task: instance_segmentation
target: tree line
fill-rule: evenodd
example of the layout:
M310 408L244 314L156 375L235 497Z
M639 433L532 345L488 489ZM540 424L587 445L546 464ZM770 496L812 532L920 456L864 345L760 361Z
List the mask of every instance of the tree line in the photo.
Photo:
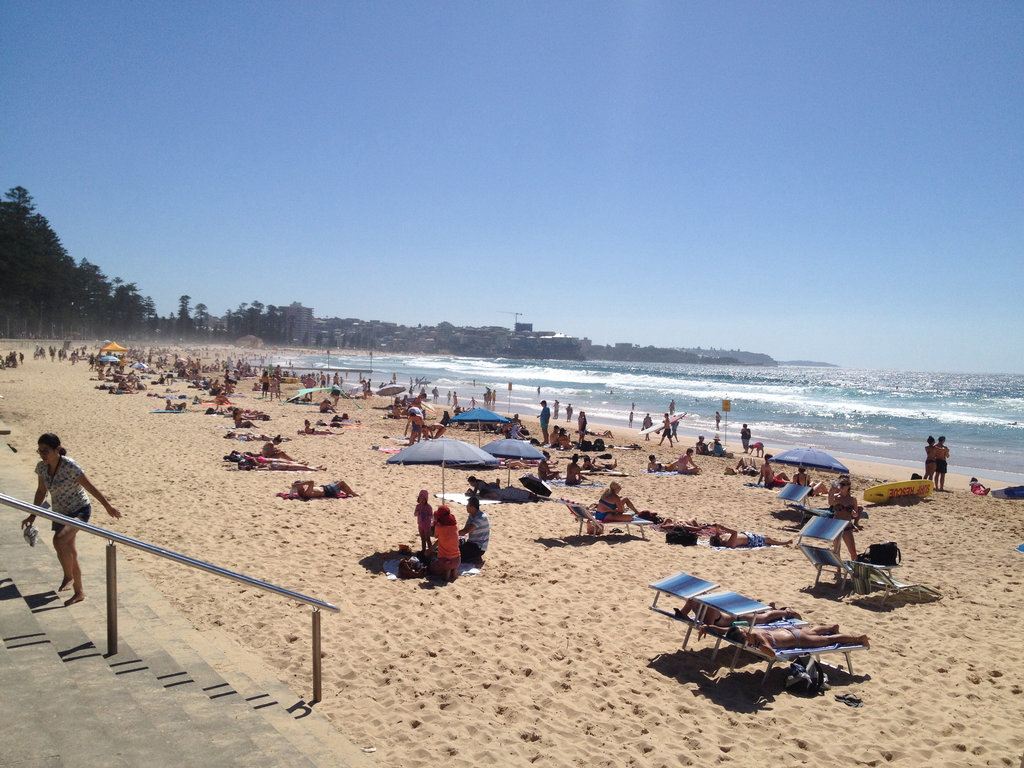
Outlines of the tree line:
M107 277L99 267L85 259L75 262L43 214L38 213L30 193L20 185L9 190L0 204L0 332L5 337L91 338L114 337L128 339L141 337L194 340L232 340L250 333L272 343L287 343L293 340L291 322L282 308L255 302L242 304L235 310L228 309L223 319L211 317L206 304L191 305L192 297L181 295L177 314L159 317L151 297L142 295L136 283Z

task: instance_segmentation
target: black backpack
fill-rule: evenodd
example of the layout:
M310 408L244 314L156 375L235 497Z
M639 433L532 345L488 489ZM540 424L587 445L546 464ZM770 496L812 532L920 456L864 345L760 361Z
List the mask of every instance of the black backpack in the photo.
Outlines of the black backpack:
M785 682L786 690L795 694L813 697L824 694L829 687L828 679L818 661L808 653L797 657L789 666Z
M685 530L671 530L666 533L666 543L687 546L695 546L698 542L698 536L691 531Z
M901 561L901 553L898 546L895 542L888 542L879 544L870 544L867 551L858 556L857 560L875 565L888 566L893 566L898 565Z

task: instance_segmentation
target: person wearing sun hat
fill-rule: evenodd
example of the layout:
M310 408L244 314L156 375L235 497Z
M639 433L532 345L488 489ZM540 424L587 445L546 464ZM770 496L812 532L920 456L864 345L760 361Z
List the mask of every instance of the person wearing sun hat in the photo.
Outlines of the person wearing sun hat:
M430 574L452 582L457 579L461 558L457 522L449 507L442 505L436 510L435 515L434 533L436 541L432 548L432 552L436 555L430 563Z

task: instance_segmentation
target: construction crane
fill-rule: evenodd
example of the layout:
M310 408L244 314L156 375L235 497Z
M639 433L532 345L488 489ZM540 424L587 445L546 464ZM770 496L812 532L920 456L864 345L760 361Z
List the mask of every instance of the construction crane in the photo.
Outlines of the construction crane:
M500 311L501 313L513 315L514 319L513 329L511 330L515 331L516 326L518 323L518 318L524 314L520 312L504 311Z

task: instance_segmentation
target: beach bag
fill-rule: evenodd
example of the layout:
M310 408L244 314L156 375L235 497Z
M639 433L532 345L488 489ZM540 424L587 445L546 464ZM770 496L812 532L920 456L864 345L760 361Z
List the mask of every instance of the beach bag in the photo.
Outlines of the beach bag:
M588 440L582 440L579 445L580 451L586 452L590 452L594 450L594 447L592 442Z
M605 451L606 447L603 438L598 438L593 441L593 451Z
M416 557L400 559L398 570L398 578L403 579L422 578L425 572L425 568Z
M785 682L786 690L797 695L812 696L823 695L829 687L828 679L817 660L808 653L797 657L789 666Z
M666 533L666 543L685 546L695 546L698 542L698 538L696 534L691 531L683 530L674 530Z
M660 524L663 520L662 516L656 513L652 512L648 510L643 510L638 513L637 516L643 519L648 520L656 524Z
M888 543L873 544L869 545L867 552L861 554L857 559L859 561L882 566L893 566L898 565L901 561L901 553L898 546L895 542L886 542Z

